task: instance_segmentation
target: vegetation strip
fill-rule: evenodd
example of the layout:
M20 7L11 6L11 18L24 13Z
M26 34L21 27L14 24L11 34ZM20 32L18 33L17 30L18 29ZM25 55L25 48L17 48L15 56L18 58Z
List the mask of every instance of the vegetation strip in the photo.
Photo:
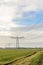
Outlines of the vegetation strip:
M0 49L0 65L29 65L31 62L30 60L32 59L33 61L32 57L33 59L35 57L36 59L35 55L36 57L37 53L42 51L43 49L38 49L34 48L36 49ZM25 64L25 63L26 63L27 64Z
M35 52L29 55L27 55L23 57L17 59L5 64L3 65L7 65L12 64L12 63L22 59L25 58L29 57L36 54L38 52ZM40 49L40 51L41 51L41 50Z

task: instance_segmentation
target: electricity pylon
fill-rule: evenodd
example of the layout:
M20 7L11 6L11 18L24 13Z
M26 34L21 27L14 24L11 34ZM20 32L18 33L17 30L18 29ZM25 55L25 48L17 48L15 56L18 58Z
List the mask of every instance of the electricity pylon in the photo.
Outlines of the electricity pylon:
M12 36L11 38L16 39L16 48L19 48L19 39L25 38L23 37L17 37L19 36L15 37Z
M8 43L7 46L7 48L11 48L10 45L11 47L11 43Z

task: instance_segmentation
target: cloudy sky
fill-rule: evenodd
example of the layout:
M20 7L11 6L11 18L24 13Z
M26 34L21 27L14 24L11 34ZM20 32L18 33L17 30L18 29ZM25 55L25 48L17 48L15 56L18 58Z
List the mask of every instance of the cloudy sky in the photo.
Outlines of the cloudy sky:
M43 47L43 0L0 0L0 46L5 47L5 42L6 44L8 40L9 41L8 39L10 38L7 39L8 36L12 36L13 34L14 37L17 36L21 37L22 36L25 38L21 40L20 43L22 43L21 46L30 47ZM7 37L4 39L4 38L6 35ZM15 42L13 39L13 43ZM13 46L15 44L11 45ZM6 38L6 41L3 40L5 40ZM11 41L10 42L11 44Z

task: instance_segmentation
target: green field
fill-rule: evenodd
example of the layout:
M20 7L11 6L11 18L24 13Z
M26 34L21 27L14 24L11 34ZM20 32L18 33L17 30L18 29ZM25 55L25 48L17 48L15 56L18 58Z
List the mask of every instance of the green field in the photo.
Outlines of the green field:
M7 65L5 64L10 65L10 64L13 65L39 65L40 60L43 58L43 49L0 49L0 65Z

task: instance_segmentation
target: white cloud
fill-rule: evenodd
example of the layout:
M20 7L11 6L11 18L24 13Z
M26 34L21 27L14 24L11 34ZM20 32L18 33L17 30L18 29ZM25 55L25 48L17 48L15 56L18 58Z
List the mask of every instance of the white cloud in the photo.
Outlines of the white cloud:
M0 34L0 36L11 36L11 33L7 31L1 31Z
M16 27L17 25L14 21L14 23L11 21L14 16L15 19L16 15L16 12L15 14L16 10L12 8L15 8L13 7L0 6L0 29L4 30L3 29L3 28L8 29L10 29L12 27Z
M8 30L12 27L16 27L19 26L16 22L15 20L13 24L12 20L14 17L14 19L21 18L22 18L23 14L23 12L31 11L35 11L41 9L43 9L43 1L42 0L38 1L40 0L0 0L0 30L2 31L3 30L4 32L5 29Z
M30 11L34 11L43 10L43 0L24 0L25 4L24 2L25 6L25 8L24 6L22 10L25 12Z
M22 9L24 13L25 12L32 11L36 11L37 9L36 5L32 4L29 6L28 5Z

